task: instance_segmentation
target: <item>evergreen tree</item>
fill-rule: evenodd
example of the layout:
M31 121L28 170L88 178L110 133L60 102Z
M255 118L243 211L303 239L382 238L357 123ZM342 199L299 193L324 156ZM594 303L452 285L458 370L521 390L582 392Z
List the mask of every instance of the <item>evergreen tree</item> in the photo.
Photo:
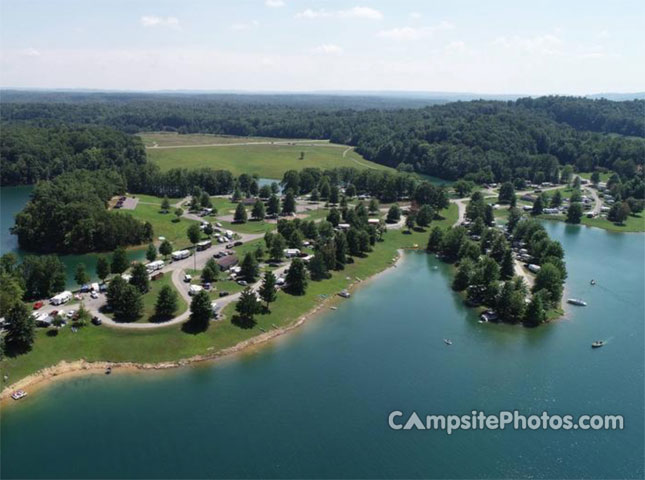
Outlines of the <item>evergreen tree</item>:
M443 231L440 227L436 226L431 230L429 237L428 242L426 249L430 252L436 252L440 251L443 241Z
M560 190L556 190L551 198L550 205L552 208L556 208L561 206L563 201L562 196Z
M308 268L310 273L311 279L316 281L325 279L330 277L327 265L322 253L317 252L312 259L308 262Z
M165 194L164 196L161 205L161 210L163 213L167 213L169 211L170 207L170 205L168 197Z
M524 319L524 323L529 326L537 326L542 323L546 320L546 314L543 303L541 295L533 295L532 299L526 308Z
M252 291L250 287L246 287L241 293L238 301L235 306L235 308L238 314L238 318L236 318L236 322L242 327L246 328L254 324L254 316L258 311L258 304L256 294Z
M184 214L184 210L181 208L179 207L175 209L174 213L175 215L175 219L173 220L175 223L180 221L180 217Z
M110 273L110 265L108 261L104 256L97 257L96 273L99 278L103 283Z
M265 217L265 208L264 204L261 200L257 199L255 203L252 210L252 217L257 220L263 220Z
M282 213L285 215L290 215L295 213L296 209L296 204L295 197L293 191L289 190L286 194L283 202L282 209Z
M491 226L495 224L494 215L494 211L492 205L488 204L485 206L484 213L484 222L487 226Z
M539 195L534 202L533 205L531 213L535 216L540 215L543 213L544 204L543 203L543 199L542 195Z
M567 215L566 220L567 223L575 224L579 224L581 221L583 213L582 207L580 203L572 203L569 207L567 211Z
M247 213L243 203L238 203L235 210L234 217L234 223L245 223L247 220Z
M350 198L356 196L356 187L352 184L348 184L345 190L345 192L346 196Z
M327 221L331 223L334 227L337 227L341 220L341 216L339 211L335 208L331 208L327 216Z
M6 348L11 351L20 352L25 352L31 350L35 337L35 327L34 320L31 316L27 305L20 301L16 301L9 309L5 318L7 323L6 327L7 331L5 338Z
M429 226L434 217L435 213L430 205L423 205L419 210L417 214L416 220L417 224L421 227L425 227Z
M361 254L360 244L358 232L357 228L351 227L347 232L346 237L349 254L353 256L357 256Z
M511 250L507 248L504 252L502 260L500 267L501 272L501 279L506 280L511 279L514 275L514 262Z
M201 276L201 280L206 283L212 283L218 280L220 270L219 267L213 258L210 258L205 265L202 271Z
M271 271L267 271L264 275L262 284L261 285L259 291L260 298L266 302L266 307L269 311L269 304L273 302L277 299L276 279L275 275Z
M456 273L452 284L452 288L457 291L461 291L466 289L469 285L471 276L473 271L474 264L470 258L464 258L460 263L459 267Z
M330 188L329 199L329 203L332 204L338 204L339 200L339 188L335 185Z
M386 221L386 222L391 223L395 223L399 221L400 220L401 212L400 208L399 208L398 204L393 204L389 209L387 214Z
M169 285L163 285L161 288L157 297L155 308L155 315L160 319L173 318L178 307L178 299L177 294L173 288Z
M141 263L136 262L132 269L132 276L130 279L129 283L137 288L141 294L147 293L149 289L149 280L147 270L145 266Z
M143 309L143 304L140 292L137 288L129 284L118 275L111 280L106 294L108 306L112 309L115 319L119 321L123 321L127 322L136 320L142 315Z
M200 196L200 206L203 208L210 208L212 207L212 203L210 197L207 192L202 192Z
M250 252L245 255L241 265L241 269L240 274L246 281L251 283L256 281L256 279L259 274L259 268L258 263L253 253Z
M561 271L557 267L549 263L547 263L542 265L535 278L534 284L532 289L533 293L544 291L548 294L543 300L548 302L554 305L558 303L561 299L563 291Z
M335 270L343 270L345 265L347 261L348 248L346 236L343 232L337 232L335 236L335 253L336 263Z
M126 271L129 267L129 263L125 249L122 247L117 247L113 253L112 257L111 266L111 272L115 274L119 275Z
M511 201L515 195L515 190L513 184L510 182L505 182L500 187L498 199L500 203L511 203Z
M516 208L512 208L509 210L509 214L507 223L506 227L509 232L512 232L519 221L521 219L522 215L520 210Z
M296 257L291 263L286 276L286 282L288 291L295 295L304 295L307 287L307 279L305 266L303 261Z
M304 238L303 233L298 229L294 229L290 235L289 234L288 244L290 248L294 248L301 249Z
M196 331L204 331L208 329L210 320L213 314L210 298L208 294L205 290L201 290L192 297L190 308L190 322Z
M278 197L274 194L273 193L269 199L267 207L267 214L271 216L274 216L279 214L280 210L280 201Z
M231 197L232 202L238 202L241 200L242 196L242 194L239 188L239 187L236 186L233 193L232 198Z
M314 188L311 192L310 197L310 201L315 202L319 201L320 197L320 196L319 192L317 188Z
M154 244L150 243L147 248L146 255L146 259L150 262L152 262L156 260L157 256L157 250Z
M406 217L405 224L408 231L409 233L414 227L416 222L416 218L414 213L410 212Z
M167 258L172 252L173 251L173 247L171 243L166 239L164 239L160 245L159 249L159 253L165 257L163 258Z
M273 236L271 243L270 250L270 258L275 261L281 261L284 256L284 250L286 247L286 242L284 238L281 234L278 233Z
M83 263L79 263L76 268L74 277L77 284L80 286L84 285L88 283L90 279L89 276L86 272L85 266Z

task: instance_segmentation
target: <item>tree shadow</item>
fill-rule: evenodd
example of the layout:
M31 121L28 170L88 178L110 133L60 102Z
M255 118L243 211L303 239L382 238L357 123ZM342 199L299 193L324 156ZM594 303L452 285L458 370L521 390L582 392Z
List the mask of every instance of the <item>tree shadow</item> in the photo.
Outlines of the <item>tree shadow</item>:
M196 335L205 332L208 328L209 322L203 324L190 319L183 323L181 328L182 332L189 334Z
M163 323L168 321L175 317L172 316L174 315L159 315L155 313L156 314L154 314L148 318L148 322L151 323Z
M231 318L231 322L235 325L243 329L250 329L254 327L257 323L253 318L239 315L240 314L236 314Z

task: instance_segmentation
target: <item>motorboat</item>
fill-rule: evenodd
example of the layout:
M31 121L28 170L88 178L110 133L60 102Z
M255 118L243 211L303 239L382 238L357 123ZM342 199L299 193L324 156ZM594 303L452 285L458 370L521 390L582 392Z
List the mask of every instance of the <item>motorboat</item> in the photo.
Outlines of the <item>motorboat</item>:
M593 285L591 286L596 285L596 283L595 279L592 279L590 282L590 284Z
M568 300L567 298L567 303L578 306L587 306L587 303L584 301L580 299L573 298L569 298Z
M447 345L451 345L454 343L451 340L447 339L443 339L444 343Z
M600 340L592 343L591 346L593 348L599 348L605 345L604 341L600 341Z
M19 400L27 396L27 392L26 392L23 390L18 390L10 395L13 400Z

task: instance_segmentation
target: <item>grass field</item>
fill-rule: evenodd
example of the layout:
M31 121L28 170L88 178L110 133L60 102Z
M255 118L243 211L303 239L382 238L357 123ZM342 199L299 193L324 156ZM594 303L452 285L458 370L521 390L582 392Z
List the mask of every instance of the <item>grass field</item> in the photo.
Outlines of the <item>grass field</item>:
M196 223L192 220L182 218L177 222L173 222L176 218L171 208L171 213L161 213L159 206L147 203L142 203L140 201L135 210L129 210L126 212L140 220L149 222L153 225L154 237L155 243L159 243L157 240L159 236L162 236L172 243L174 249L178 249L191 246L187 236L187 230L191 223ZM157 197L150 197L151 200Z
M317 167L323 169L345 166L359 168L370 168L382 170L393 170L387 167L366 160L352 150L347 151L344 158L343 153L347 147L341 146L265 145L246 145L244 146L228 146L158 149L148 149L147 154L150 160L157 163L164 170L180 167L191 169L206 167L228 170L237 176L242 173L255 174L263 178L282 178L285 171L292 169L299 170L308 167ZM304 159L300 159L300 153L304 151Z
M266 137L243 137L227 135L201 134L179 134L175 132L142 132L138 134L146 147L154 147L155 145L160 147L171 146L198 145L225 144L245 143L268 142L303 142L303 139L282 139ZM326 140L305 140L309 143L315 142L328 143Z
M389 266L398 248L409 248L415 245L423 249L427 241L429 229L422 232L405 233L399 230L388 231L369 256L357 259L342 271L334 273L331 279L318 282L310 281L306 296L296 297L280 292L277 301L271 305L271 313L256 316L257 323L253 328L243 329L232 324L229 320L234 308L230 306L225 309L227 317L212 324L206 332L195 334L185 333L177 325L146 331L134 331L89 325L72 334L67 327L56 336L51 338L42 328L38 330L33 350L26 354L5 359L0 363L3 373L8 374L10 383L62 360L71 361L83 358L88 361L106 361L158 362L175 360L224 349L261 333L261 328L267 331L275 326L280 327L290 325L301 315L307 312L327 297L335 294L357 278L365 279ZM457 209L454 204L442 213L446 219L432 223L446 227L452 225L457 220Z

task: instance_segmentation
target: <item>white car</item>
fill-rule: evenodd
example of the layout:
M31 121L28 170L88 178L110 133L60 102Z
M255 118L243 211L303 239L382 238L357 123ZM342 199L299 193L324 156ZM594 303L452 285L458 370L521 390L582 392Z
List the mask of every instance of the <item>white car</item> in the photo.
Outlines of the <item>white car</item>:
M192 276L189 274L185 274L184 277L184 282L188 282L187 283L192 281Z
M98 297L98 293L96 291L92 291L90 294L91 298L93 299L97 299Z
M67 312L66 316L71 319L74 315L75 315L76 311L72 309Z

